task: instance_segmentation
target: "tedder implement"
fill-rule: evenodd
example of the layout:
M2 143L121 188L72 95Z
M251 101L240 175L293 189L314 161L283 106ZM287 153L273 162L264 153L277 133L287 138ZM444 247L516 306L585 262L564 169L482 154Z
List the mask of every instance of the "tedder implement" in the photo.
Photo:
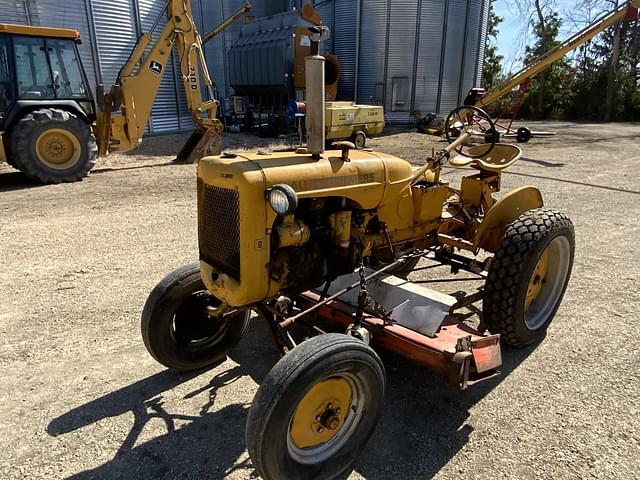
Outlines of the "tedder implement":
M166 13L166 25L154 42L150 32L140 36L130 56L119 72L115 85L106 94L102 86L97 86L95 103L92 96L76 45L81 39L75 30L0 24L0 161L6 161L34 180L43 183L54 183L74 181L85 177L95 165L97 157L116 151L123 152L136 148L141 142L162 77L165 72L173 47L177 49L188 108L193 116L196 129L178 155L178 161L192 161L204 155L220 153L222 124L216 117L217 106L202 50L202 44L214 37L251 8L248 2L201 40L193 19L189 0L167 0L165 8L152 27L152 32ZM203 100L201 78L208 92L208 100Z
M519 147L494 142L474 144L474 131L464 121L458 135L446 148L426 158L423 165L417 166L390 154L357 149L349 142L338 142L333 150L325 151L323 56L314 55L306 58L307 146L294 151L252 154L227 153L202 158L198 165L197 192L200 261L172 272L152 290L142 313L142 335L146 348L159 363L182 372L217 364L242 337L254 309L265 319L282 356L259 386L247 418L246 443L253 463L263 479L334 478L346 470L365 446L382 412L386 370L372 346L388 349L446 375L451 384L463 389L500 371L502 342L518 347L541 341L557 310L569 280L574 254L574 229L566 215L544 205L539 189L525 185L494 199L501 186L501 173L521 156ZM464 272L481 281L481 286L453 297L405 279L412 270L420 270L419 261L450 267L452 273ZM464 106L451 113L450 120L475 118L492 128L492 120L479 108ZM472 167L456 189L441 177L443 165ZM479 312L480 323L469 312Z

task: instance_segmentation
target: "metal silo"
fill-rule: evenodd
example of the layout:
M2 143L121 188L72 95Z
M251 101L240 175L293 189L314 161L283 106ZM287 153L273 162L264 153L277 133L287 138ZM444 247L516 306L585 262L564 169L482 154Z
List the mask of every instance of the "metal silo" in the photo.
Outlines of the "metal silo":
M419 4L418 27L419 35L417 43L417 58L415 74L415 83L413 109L420 112L424 115L428 112L436 112L438 108L438 93L441 75L440 69L443 50L445 7L445 2L441 0L424 0Z
M410 120L412 111L418 110L422 114L432 111L445 115L463 100L469 88L476 85L481 75L488 11L488 0L334 0L333 49L343 66L338 99L355 100L360 103L384 104L387 121L391 123L403 123Z
M332 35L330 40L333 52L338 57L340 64L340 75L338 87L338 96L343 99L354 100L356 96L356 85L357 63L358 51L359 47L358 42L360 36L355 34L359 30L360 20L360 0L342 0L338 2L332 2L334 5L334 20L331 26L332 30Z
M31 10L33 5L28 0L18 0L14 1L8 1L0 2L0 22L4 23L21 24L34 24Z
M384 70L384 78L383 93L386 120L391 123L406 123L409 119L409 113L412 109L411 96L415 82L415 69L416 47L418 0L389 0L389 8L386 37L386 64Z
M481 17L481 25L479 31L479 45L481 46L478 57L478 66L476 74L475 83L476 86L481 86L481 81L483 73L483 69L485 56L485 47L488 30L488 20L490 5L491 4L490 0L485 0L482 2Z

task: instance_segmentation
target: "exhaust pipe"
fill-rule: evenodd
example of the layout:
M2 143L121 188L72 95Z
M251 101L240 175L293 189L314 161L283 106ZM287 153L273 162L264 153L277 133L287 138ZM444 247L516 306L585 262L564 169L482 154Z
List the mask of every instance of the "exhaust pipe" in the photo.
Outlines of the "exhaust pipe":
M307 150L312 154L312 158L318 159L324 151L325 143L325 109L324 105L325 99L325 74L324 65L325 61L324 57L317 55L305 58L305 77L306 109L305 122L307 138Z

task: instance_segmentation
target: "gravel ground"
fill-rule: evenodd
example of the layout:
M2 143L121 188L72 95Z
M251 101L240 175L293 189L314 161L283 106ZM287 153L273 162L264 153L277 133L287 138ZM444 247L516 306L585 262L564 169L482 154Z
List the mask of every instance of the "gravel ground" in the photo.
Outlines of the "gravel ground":
M0 311L0 478L7 479L161 479L247 479L256 477L244 445L244 426L248 407L258 384L278 357L262 322L254 322L245 338L224 364L199 375L178 375L161 368L145 351L139 332L139 316L148 292L167 272L197 258L194 166L168 164L185 137L174 135L145 139L145 146L134 155L115 155L101 162L90 177L73 185L35 186L6 166L0 166L0 244L2 305ZM383 354L389 380L384 415L369 445L346 479L486 478L637 478L640 465L639 393L640 331L636 318L640 296L638 285L639 257L636 250L640 237L639 124L601 125L545 123L533 127L555 130L559 135L525 144L523 158L503 176L503 191L529 183L541 188L547 205L566 211L576 226L577 244L573 275L563 303L543 343L525 351L504 351L504 375L460 393L448 387L440 377L389 354ZM415 133L389 130L388 134L370 142L372 147L418 162L427 156L433 145L432 138ZM226 135L227 149L268 146L268 142L240 135ZM448 177L461 175L447 168Z

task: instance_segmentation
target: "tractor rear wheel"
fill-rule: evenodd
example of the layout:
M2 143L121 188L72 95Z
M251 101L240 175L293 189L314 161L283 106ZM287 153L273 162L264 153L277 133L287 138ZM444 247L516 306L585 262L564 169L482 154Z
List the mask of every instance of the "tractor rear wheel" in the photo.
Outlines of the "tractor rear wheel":
M348 469L370 437L381 415L385 385L384 367L377 354L363 342L347 335L334 333L316 336L302 343L280 359L264 379L255 396L248 415L245 434L248 451L257 471L264 480L309 478L318 479L332 479Z
M573 225L567 216L557 211L545 208L538 208L524 213L515 221L509 225L490 265L484 289L483 317L492 333L499 333L504 341L512 346L521 347L534 343L542 339L560 304L568 283L573 263L575 243Z
M95 165L97 157L97 146L95 138L89 126L74 114L65 110L46 108L31 112L18 121L11 134L11 154L14 166L32 179L44 184L76 181L86 176Z
M221 303L206 290L200 276L200 267L198 262L178 268L166 276L151 292L144 306L141 322L141 331L145 346L153 358L166 367L179 371L191 371L213 365L225 359L227 354L240 340L249 325L250 310L242 311L220 319L209 318L207 306L216 306Z

